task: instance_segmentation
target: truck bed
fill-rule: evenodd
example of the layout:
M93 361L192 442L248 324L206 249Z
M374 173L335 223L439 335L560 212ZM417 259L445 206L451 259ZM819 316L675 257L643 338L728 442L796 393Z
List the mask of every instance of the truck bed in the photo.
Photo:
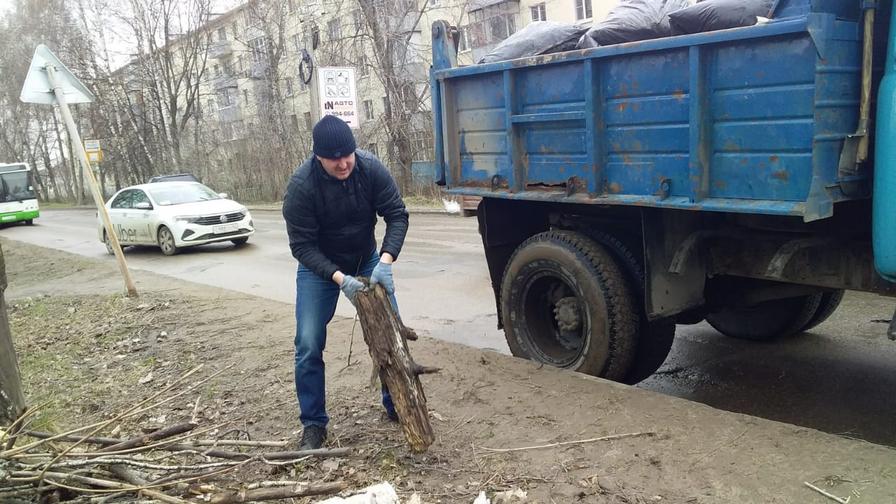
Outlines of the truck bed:
M454 193L499 198L797 216L808 222L832 216L837 202L866 197L845 190L845 183L867 182L872 174L862 171L846 179L837 171L845 138L857 129L862 71L860 1L783 0L775 7L775 20L763 25L603 47L469 67L447 67L449 44L434 43L433 90L437 171Z

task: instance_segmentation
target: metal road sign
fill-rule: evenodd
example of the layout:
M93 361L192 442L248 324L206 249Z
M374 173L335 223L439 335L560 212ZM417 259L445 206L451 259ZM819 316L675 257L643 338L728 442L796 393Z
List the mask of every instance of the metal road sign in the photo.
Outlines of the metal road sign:
M36 49L19 98L25 103L54 104L59 103L49 82L46 67L51 66L55 67L57 83L64 94L65 100L69 103L88 103L94 101L94 96L72 73L45 45L41 44Z

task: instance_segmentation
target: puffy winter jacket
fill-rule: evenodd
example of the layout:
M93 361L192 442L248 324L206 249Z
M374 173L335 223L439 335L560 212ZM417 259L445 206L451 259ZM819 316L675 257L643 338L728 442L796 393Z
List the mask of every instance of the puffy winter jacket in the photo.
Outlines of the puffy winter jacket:
M408 213L394 181L388 171L376 157L367 151L357 149L355 167L348 179L340 181L328 175L314 155L304 162L292 175L284 198L282 211L285 219L292 255L303 265L324 279L330 280L337 270L349 275L356 275L360 266L377 247L374 232L377 214L383 217L387 225L381 253L387 252L397 259L408 229Z

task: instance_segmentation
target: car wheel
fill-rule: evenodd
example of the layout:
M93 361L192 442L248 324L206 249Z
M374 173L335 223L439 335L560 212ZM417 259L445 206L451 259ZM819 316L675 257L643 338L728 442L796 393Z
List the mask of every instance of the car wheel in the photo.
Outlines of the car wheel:
M241 237L243 238L238 238L231 240L234 245L238 247L247 243L249 238L247 237Z
M25 221L25 224L28 226L33 226L34 222L33 219L29 219Z
M176 245L174 237L170 230L165 226L161 226L158 231L158 244L164 255L171 256L176 254L180 251Z
M103 235L103 239L106 249L107 253L110 255L114 255L114 250L111 244L108 234L104 231Z

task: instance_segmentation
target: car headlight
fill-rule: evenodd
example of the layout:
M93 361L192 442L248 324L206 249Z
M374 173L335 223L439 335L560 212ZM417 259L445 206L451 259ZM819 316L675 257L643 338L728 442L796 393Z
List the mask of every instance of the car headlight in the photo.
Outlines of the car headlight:
M195 223L196 222L200 219L200 216L192 215L186 215L184 216L175 216L175 220L181 222Z

